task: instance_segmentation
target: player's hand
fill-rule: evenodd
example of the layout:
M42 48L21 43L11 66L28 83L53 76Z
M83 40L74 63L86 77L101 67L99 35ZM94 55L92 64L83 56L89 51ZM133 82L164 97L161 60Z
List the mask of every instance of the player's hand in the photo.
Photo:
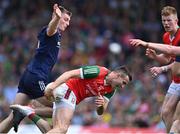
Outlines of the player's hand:
M58 4L54 4L53 8L54 10L54 14L59 18L61 18L62 13L58 6Z
M152 59L156 59L155 58L157 55L155 50L147 48L146 51L146 56L147 56Z
M152 75L152 77L156 77L163 72L162 67L154 67L150 68L150 71Z
M148 45L148 43L139 39L130 39L129 41L130 45L135 46L135 47L140 46L147 47Z
M103 106L105 103L105 101L103 97L99 92L98 95L96 99L95 98L95 103L97 107Z
M54 90L53 82L52 82L48 84L45 89L44 92L45 97L49 100L52 101L53 97L53 88Z

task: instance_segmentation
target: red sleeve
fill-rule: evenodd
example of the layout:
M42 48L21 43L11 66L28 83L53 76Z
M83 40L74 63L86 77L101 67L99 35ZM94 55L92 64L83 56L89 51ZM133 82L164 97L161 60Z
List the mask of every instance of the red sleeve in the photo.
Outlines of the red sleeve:
M98 66L100 69L100 75L103 75L101 76L107 75L110 70L105 67L99 66Z

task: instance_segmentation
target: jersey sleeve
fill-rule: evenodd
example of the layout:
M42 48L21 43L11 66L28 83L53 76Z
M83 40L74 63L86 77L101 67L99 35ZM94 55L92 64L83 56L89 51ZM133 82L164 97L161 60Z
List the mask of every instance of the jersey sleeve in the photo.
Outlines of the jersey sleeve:
M104 98L109 101L115 93L116 90L113 90L113 91L104 95Z
M85 67L81 67L80 70L81 79L92 78L94 78L98 76L100 72L100 70L98 66L83 66Z

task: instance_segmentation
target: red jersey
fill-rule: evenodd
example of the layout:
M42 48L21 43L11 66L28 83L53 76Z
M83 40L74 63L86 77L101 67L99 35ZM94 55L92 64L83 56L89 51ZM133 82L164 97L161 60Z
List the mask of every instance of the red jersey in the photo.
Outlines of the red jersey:
M180 44L180 29L178 29L174 37L174 39L173 37L171 41L170 33L169 32L165 32L163 36L163 41L166 45L167 44L175 46L179 46ZM172 75L172 80L176 83L180 83L180 77L179 77ZM173 60L175 59L175 55L172 56Z
M77 104L83 100L83 99L88 97L97 96L100 91L100 93L102 96L106 96L107 98L111 97L114 93L114 91L110 85L105 85L105 78L109 71L107 68L98 66L87 66L84 69L84 67L81 68L82 74L81 72L82 76L84 76L91 75L92 77L92 73L97 74L97 75L90 78L74 78L70 79L65 83L68 85L69 89L73 91L76 96L77 100ZM94 67L98 69L100 71L96 71L96 69L93 70L92 67ZM88 71L87 67L90 69Z

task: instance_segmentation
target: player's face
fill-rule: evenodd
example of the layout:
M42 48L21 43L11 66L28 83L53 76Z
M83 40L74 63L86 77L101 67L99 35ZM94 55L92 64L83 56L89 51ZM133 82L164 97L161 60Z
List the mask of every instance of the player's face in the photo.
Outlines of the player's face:
M70 18L70 16L68 14L64 13L62 13L62 15L60 19L59 26L60 30L63 31L69 26Z
M111 77L110 80L112 88L117 87L124 88L129 82L129 77L128 76L124 74L120 74L115 72L111 72L110 77Z
M176 31L177 27L178 20L175 15L171 15L173 14L166 16L162 16L162 23L166 32L171 32Z

